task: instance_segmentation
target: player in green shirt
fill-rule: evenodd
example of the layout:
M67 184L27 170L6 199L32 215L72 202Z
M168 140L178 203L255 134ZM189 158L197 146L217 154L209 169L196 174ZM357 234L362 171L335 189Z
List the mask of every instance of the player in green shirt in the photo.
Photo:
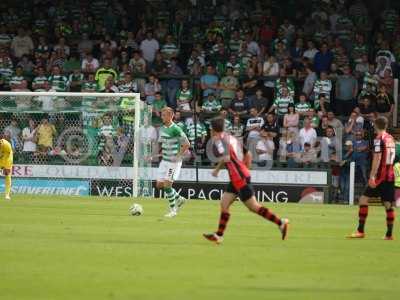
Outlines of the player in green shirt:
M162 109L161 116L163 125L160 129L159 136L159 142L161 145L161 153L162 159L159 166L157 174L157 188L163 189L165 195L169 202L170 211L164 216L169 218L176 217L179 208L183 205L186 199L180 196L178 192L172 187L174 181L178 180L182 164L182 159L185 152L189 149L190 145L189 141L182 129L173 122L174 112L171 108L167 107Z

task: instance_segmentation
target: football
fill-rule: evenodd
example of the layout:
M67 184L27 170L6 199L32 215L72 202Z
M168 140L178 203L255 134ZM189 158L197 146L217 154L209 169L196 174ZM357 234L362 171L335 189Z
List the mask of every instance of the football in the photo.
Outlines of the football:
M135 203L129 208L129 213L133 216L141 216L143 213L143 209L142 205Z

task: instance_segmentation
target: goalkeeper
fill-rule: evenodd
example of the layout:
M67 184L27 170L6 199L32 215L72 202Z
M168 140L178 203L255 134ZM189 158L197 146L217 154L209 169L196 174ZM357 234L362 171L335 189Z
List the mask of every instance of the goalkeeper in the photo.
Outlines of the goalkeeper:
M11 186L11 177L13 161L13 152L11 144L6 140L4 139L0 139L0 170L1 168L5 177L5 198L6 200L10 200Z

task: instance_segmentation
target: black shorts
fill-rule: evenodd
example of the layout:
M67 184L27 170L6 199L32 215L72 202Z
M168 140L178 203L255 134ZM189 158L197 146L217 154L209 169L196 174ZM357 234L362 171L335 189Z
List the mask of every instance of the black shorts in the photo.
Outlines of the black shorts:
M376 188L372 188L368 186L365 190L363 194L364 196L372 198L375 197L380 197L382 202L394 202L395 200L395 193L394 182L386 182L386 181L379 184Z
M226 189L226 192L231 193L237 195L242 202L245 202L255 195L253 187L250 182L250 179L248 179L247 182L248 183L239 190L236 189L232 184L233 183L229 183Z

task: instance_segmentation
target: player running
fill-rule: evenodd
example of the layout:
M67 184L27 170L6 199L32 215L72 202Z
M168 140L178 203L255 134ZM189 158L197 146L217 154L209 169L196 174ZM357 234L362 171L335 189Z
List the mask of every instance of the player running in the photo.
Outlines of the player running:
M11 144L8 141L4 139L0 139L0 170L1 168L5 177L5 198L6 200L10 200L11 186L11 177L13 162L13 152Z
M282 240L286 240L289 221L288 219L281 219L274 214L267 208L259 204L256 199L253 188L250 182L250 173L249 168L252 158L250 153L246 149L242 150L242 147L236 138L224 132L224 120L221 118L216 118L211 121L211 133L214 144L214 149L219 160L218 164L212 173L213 177L217 177L221 168L225 165L228 170L230 182L222 196L220 204L221 213L219 221L218 230L214 233L202 235L210 241L220 244L223 240L223 235L230 217L229 208L238 196L246 207L251 211L276 224L281 232Z
M158 177L157 182L157 188L163 189L165 195L169 202L169 207L170 211L164 216L171 218L176 216L179 208L183 205L186 200L185 198L180 196L172 186L174 181L176 181L179 176L182 164L182 158L184 154L189 148L190 144L187 137L180 127L173 122L174 111L168 107L161 110L161 117L163 125L160 129L159 143L161 144L161 151L162 159L159 166L157 174Z
M373 147L373 157L371 170L367 188L359 200L359 224L356 232L350 235L349 238L364 238L365 236L364 230L366 219L368 215L368 206L369 198L376 197L380 197L386 210L387 231L384 240L393 240L393 236L392 234L395 217L394 204L395 199L394 194L394 172L393 167L395 156L395 142L393 137L386 132L388 125L388 120L384 117L378 117L375 121L375 126L376 136Z

